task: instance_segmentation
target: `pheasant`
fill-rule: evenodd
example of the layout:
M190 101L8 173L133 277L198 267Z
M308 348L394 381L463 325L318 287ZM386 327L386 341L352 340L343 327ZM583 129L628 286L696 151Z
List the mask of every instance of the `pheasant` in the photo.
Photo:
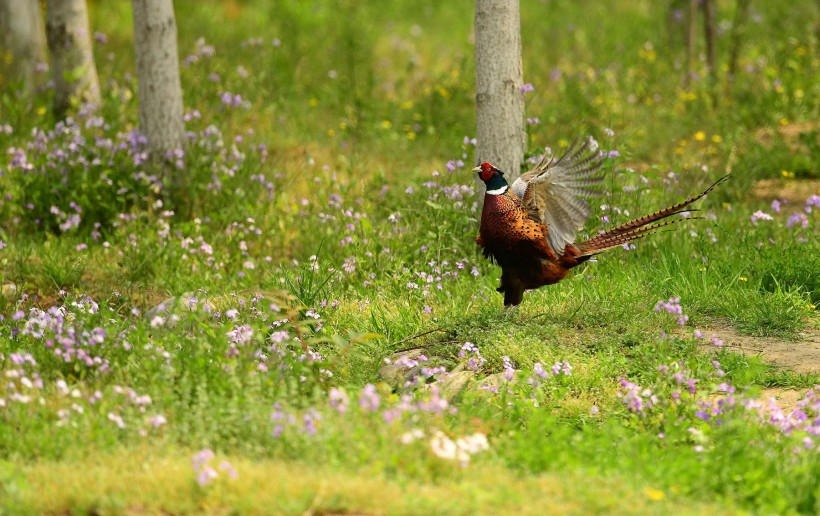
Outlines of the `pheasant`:
M487 161L472 169L486 185L486 191L479 232L475 242L483 248L484 256L498 263L502 270L498 292L504 293L504 306L515 306L522 303L524 291L556 283L566 277L571 269L585 262L595 255L638 239L655 230L685 220L680 218L660 221L674 215L693 210L687 208L731 176L726 174L703 192L679 203L625 223L582 242L574 240L591 213L585 198L603 195L599 187L604 178L601 168L604 157L589 146L591 139L575 143L557 160L542 158L533 169L515 180L511 187L504 178L504 173Z

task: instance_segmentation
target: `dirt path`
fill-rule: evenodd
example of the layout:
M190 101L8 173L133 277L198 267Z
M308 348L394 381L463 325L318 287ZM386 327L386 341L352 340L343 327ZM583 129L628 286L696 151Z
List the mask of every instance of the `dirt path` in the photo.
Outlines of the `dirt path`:
M756 337L738 334L730 327L711 327L704 330L707 335L717 335L724 343L727 349L741 354L760 357L764 362L799 373L810 374L820 374L820 330L810 329L800 333L797 340L786 340L774 337ZM808 389L804 388L799 389L779 387L765 388L761 394L762 399L775 398L779 406L787 412L797 408L797 403Z
M746 355L761 357L766 363L791 370L798 373L815 374L820 374L820 330L810 329L800 333L797 340L787 340L774 337L757 337L739 334L731 328L725 327L708 327L702 331L707 335L717 335L728 349Z

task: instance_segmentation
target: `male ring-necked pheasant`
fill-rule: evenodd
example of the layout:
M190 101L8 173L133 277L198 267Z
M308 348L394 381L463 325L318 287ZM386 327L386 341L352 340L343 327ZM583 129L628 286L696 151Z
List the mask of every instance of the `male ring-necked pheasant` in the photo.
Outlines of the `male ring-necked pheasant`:
M600 196L602 192L598 187L603 180L601 168L604 157L590 148L590 139L580 144L574 144L557 160L543 158L534 168L517 179L509 186L500 170L486 162L473 169L485 183L486 189L479 234L475 242L483 248L483 254L500 265L502 272L499 292L504 293L504 306L515 306L522 302L524 291L555 283L566 277L570 269L586 261L594 255L633 241L654 230L679 222L680 218L657 222L673 215L694 210L686 209L730 176L724 176L700 194L646 216L635 219L577 244L574 239L590 215L590 208L583 198Z

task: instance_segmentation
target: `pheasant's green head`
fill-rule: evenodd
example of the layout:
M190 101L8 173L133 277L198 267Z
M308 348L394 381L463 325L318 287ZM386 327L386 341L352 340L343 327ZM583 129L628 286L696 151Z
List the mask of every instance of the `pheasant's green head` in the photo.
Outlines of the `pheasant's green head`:
M473 168L472 171L477 173L479 177L486 184L487 193L497 195L504 193L508 189L508 184L503 176L505 172L503 172L488 162L484 162L478 167Z

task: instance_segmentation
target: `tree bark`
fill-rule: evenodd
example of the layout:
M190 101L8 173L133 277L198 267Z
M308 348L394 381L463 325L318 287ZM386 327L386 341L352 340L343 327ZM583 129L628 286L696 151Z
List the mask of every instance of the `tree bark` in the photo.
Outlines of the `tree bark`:
M750 3L750 0L737 0L736 5L736 10L730 36L730 46L726 88L726 92L727 98L731 94L737 71L737 64L742 43L742 39L745 33Z
M519 0L476 0L475 9L476 93L477 121L477 138L476 155L478 162L489 161L505 172L510 183L519 176L526 145L526 133L524 123L524 95L521 89L523 82L520 29Z
M686 46L686 32L687 28L686 19L686 11L688 4L688 0L669 0L666 10L667 46L671 49L676 49L680 45Z
M167 153L184 147L183 103L179 69L177 38L177 31L172 0L133 0L134 36L137 67L140 131L147 137L149 152L154 160L163 159Z
M689 6L686 21L687 25L686 40L686 74L684 78L684 87L688 89L690 85L694 71L696 39L696 30L695 19L697 15L698 0L689 0Z
M707 67L709 79L709 87L713 105L714 107L717 103L717 95L715 89L718 83L715 43L715 9L714 0L702 0L702 4L704 13L704 32L706 52Z
M0 86L18 82L22 83L25 91L29 92L33 89L37 65L46 62L46 42L44 22L39 2L32 0L0 0Z
M48 0L46 30L49 48L52 58L52 69L55 86L55 113L59 116L65 113L73 97L89 103L100 104L100 88L92 50L91 36L85 0Z

